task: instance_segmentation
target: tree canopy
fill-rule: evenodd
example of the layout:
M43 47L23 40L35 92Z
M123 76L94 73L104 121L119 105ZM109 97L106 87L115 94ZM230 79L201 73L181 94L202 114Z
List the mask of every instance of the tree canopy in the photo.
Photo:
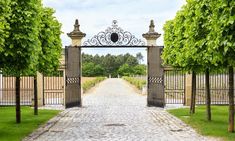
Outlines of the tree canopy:
M7 22L7 18L8 18L10 13L11 13L10 5L10 1L8 0L4 0L6 1L0 1L0 53L1 55L4 51L5 40L9 35L8 28L9 30L9 23ZM2 65L1 64L0 62L0 69Z
M61 31L61 25L56 19L53 15L54 14L54 10L50 8L46 8L42 6L42 0L28 0L24 1L20 0L7 0L5 1L0 1L0 63L0 69L8 73L15 75L30 74L34 74L38 71L45 73L54 72L58 68L59 64L59 59L61 56L61 52L62 46L60 37Z
M176 16L173 20L167 21L164 27L164 49L162 57L164 61L164 63L176 67L180 67L186 70L200 72L205 71L206 68L210 68L210 70L217 70L222 67L224 68L230 65L234 66L234 41L234 22L235 18L234 1L227 1L221 0L217 1L209 0L187 0L187 4L182 7L181 10L177 12Z
M41 49L40 46L40 42L38 37L39 33L40 15L41 1L37 0L38 1L32 0L23 1L15 0L11 0L9 5L11 10L9 15L5 15L7 20L6 20L9 25L8 34L10 35L5 38L4 48L3 53L2 51L0 55L1 63L1 68L7 69L10 72L14 74L19 75L31 69L35 69L38 62L38 55Z
M42 10L41 23L39 37L41 43L41 47L42 51L40 52L39 59L38 70L43 73L46 74L47 74L51 73L58 70L60 64L59 59L61 57L62 47L62 42L60 37L61 33L61 25L58 21L53 15L55 12L53 9L49 8L43 8Z

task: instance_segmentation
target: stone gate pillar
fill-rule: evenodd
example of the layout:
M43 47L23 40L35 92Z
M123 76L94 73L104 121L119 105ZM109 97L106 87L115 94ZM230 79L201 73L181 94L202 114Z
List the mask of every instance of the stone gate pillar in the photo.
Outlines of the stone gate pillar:
M147 41L148 50L147 48L148 67L148 71L147 69L148 74L147 91L148 93L147 98L147 102L148 106L151 106L164 107L165 103L164 96L164 83L163 72L164 74L163 68L161 64L161 53L162 47L160 47L156 45L156 40L162 35L158 33L156 33L154 28L155 28L154 22L152 19L149 28L149 32L148 32L142 35Z
M81 32L79 28L80 26L78 20L75 21L74 29L73 31L67 34L72 40L72 45L65 48L65 64L66 62L65 77L66 80L65 85L65 107L68 108L82 105L81 92L81 46L81 41L86 35L86 34Z

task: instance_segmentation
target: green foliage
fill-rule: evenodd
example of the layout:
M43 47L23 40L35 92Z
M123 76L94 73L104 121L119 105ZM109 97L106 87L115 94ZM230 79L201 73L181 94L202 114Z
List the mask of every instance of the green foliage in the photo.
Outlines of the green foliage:
M127 64L123 64L118 70L118 74L120 74L122 76L131 76L129 75L133 74L133 69Z
M9 27L9 22L8 24L7 20L9 17L11 12L10 5L10 0L4 0L0 1L0 55L4 50L5 40L9 35L9 31L8 33ZM0 62L2 62L1 58L0 57ZM0 63L0 67L1 69L1 65Z
M54 11L49 8L43 8L41 0L29 0L25 1L19 0L6 0L4 1L0 1L0 64L0 68L5 72L12 75L30 75L35 74L36 71L39 71L43 73L47 73L55 71L59 66L59 59L61 55L62 46L60 37L61 31L61 25L56 19L53 15Z
M36 129L41 125L46 123L48 120L57 115L60 111L56 110L39 110L39 115L35 116L33 114L33 108L27 107L21 107L22 117L25 120L22 120L21 124L16 124L15 121L15 107L0 107L0 135L0 140L3 141L17 141L21 140Z
M231 1L219 0L215 2L211 2L211 6L212 8L213 6L211 19L209 23L210 25L210 31L211 31L207 37L208 41L209 50L214 53L213 56L215 56L211 62L219 65L223 65L224 67L231 66L235 66L234 58L235 56L235 39L234 41L235 35L234 31L235 29L235 1Z
M82 75L86 77L103 76L104 74L104 68L99 65L93 64L95 63L89 62L91 63L83 63L82 66Z
M142 65L136 65L133 70L135 75L146 75L147 74L146 65L140 64Z
M88 90L93 87L98 83L99 83L107 78L104 77L98 77L92 80L88 81L87 81L82 84L83 93L84 93Z
M42 50L39 56L39 59L38 70L43 73L46 74L53 72L57 70L60 64L59 58L61 57L62 45L61 39L60 36L62 32L61 31L61 25L53 15L55 13L53 9L49 8L42 8L41 24L39 25L41 26L40 31L39 38L41 42L41 46Z
M205 119L205 115L206 107L204 106L198 106L200 107L196 107L196 113L192 115L190 115L188 111L190 109L186 108L169 110L170 113L184 121L187 125L188 124L194 128L200 133L203 135L210 136L219 137L225 139L223 140L233 141L235 138L235 134L233 133L229 133L227 132L228 116L227 118L228 112L228 107L226 106L213 106L212 109L213 116L213 120L209 122Z
M137 53L139 54L135 56L131 55L128 53L124 55L119 55L115 56L115 55L108 54L104 56L95 55L95 56L90 55L82 53L82 63L83 61L82 68L82 72L83 76L109 76L110 73L113 77L117 77L118 74L123 76L124 75L145 75L146 73L146 65L139 65L137 56L142 56L141 53Z
M1 62L1 66L0 67L9 70L13 73L17 75L21 74L30 70L35 69L38 62L39 52L41 51L40 42L38 37L39 33L40 15L41 1L39 0L29 0L25 1L15 0L11 0L10 4L11 12L7 20L9 24L9 34L8 38L6 38L5 42L4 51L0 53Z
M164 45L165 43L164 51L162 57L165 64L171 65L175 67L180 67L188 71L195 70L193 71L200 72L205 71L205 69L209 69L212 71L227 67L228 66L235 66L234 58L235 56L235 39L234 41L235 33L234 34L235 26L235 2L222 0L217 1L211 0L187 0L187 4L179 11L174 19L165 23L164 28L165 33L164 38Z
M146 80L142 80L137 78L131 77L125 77L127 76L123 77L122 78L130 83L136 87L140 90L142 90L142 87L146 85Z

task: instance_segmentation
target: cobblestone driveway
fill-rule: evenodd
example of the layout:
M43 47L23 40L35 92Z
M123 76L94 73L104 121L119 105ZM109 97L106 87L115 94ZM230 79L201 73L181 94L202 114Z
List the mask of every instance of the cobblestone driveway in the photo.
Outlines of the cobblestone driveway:
M146 107L146 96L136 94L134 90L121 79L107 79L96 88L89 93L83 96L83 108L74 108L66 110L60 115L49 122L46 127L41 128L25 140L52 141L124 141L190 141L213 140L211 139L205 138L199 135L192 129L176 118L168 114L164 109L153 107Z

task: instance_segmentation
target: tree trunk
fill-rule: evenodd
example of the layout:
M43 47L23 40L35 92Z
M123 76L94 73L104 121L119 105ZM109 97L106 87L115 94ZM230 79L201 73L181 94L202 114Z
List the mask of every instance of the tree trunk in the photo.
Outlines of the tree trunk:
M196 74L193 70L192 75L192 92L191 101L190 110L190 114L194 114L195 112L196 98Z
M234 74L233 67L229 67L229 124L228 131L230 132L234 132Z
M38 115L38 100L37 87L37 77L35 74L34 79L34 115Z
M211 121L211 103L210 88L210 82L209 73L209 69L206 69L205 77L206 85L206 104L207 118L208 121Z
M21 122L21 118L20 103L20 76L17 76L16 79L16 84L15 82L16 86L16 123L20 123Z

